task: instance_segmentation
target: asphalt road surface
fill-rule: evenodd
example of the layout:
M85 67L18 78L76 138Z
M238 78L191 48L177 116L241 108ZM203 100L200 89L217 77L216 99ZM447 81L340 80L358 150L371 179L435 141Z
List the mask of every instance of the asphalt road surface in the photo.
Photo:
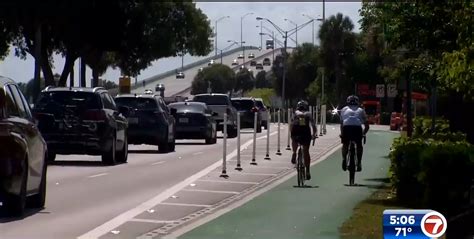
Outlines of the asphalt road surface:
M58 155L56 162L48 167L47 182L47 197L46 208L40 211L29 209L24 218L14 218L0 217L0 238L40 238L57 239L75 238L91 230L123 212L138 205L178 183L190 176L215 163L222 158L222 138L214 145L205 145L203 140L177 140L176 152L165 154L158 154L156 146L145 145L129 146L130 153L127 164L112 166L101 166L100 157L77 155ZM236 149L236 139L228 139L228 153ZM244 133L241 140L242 144L252 138L252 133ZM266 131L264 131L257 136L264 136Z

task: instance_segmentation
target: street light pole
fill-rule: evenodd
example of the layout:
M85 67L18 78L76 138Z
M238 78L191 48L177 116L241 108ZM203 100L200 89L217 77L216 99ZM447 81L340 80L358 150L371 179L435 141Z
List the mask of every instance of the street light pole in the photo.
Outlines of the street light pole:
M285 18L284 20L289 22L296 26L295 30L296 29L295 33L296 41L295 39L296 43L296 48L298 45L298 33L297 35L298 29L298 24L290 20Z
M218 34L217 29L218 29L217 27L217 23L222 20L226 18L228 18L231 16L224 16L220 18L215 21L215 55L217 56L217 32Z
M246 14L241 17L241 30L240 45L242 49L243 61L243 65L245 62L245 51L243 45L244 44L243 37L243 20L246 16L251 15L255 14L252 12L251 12Z
M315 42L315 24L314 24L317 19L305 14L302 14L302 16L304 16L312 20L312 43L314 46Z
M286 102L285 97L286 79L286 60L287 54L286 49L287 51L287 45L288 31L285 31L284 42L284 46L283 63L283 69L282 86L282 103L283 109L286 109Z

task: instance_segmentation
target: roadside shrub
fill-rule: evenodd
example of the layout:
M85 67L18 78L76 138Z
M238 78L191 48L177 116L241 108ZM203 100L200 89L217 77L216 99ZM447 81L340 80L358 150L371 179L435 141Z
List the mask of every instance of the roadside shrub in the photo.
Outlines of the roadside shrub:
M412 138L402 137L395 139L392 145L390 154L391 166L390 170L391 174L391 181L399 200L405 204L415 207L419 207L430 208L448 213L455 212L468 202L468 198L471 181L474 177L474 146L470 144L466 141L466 135L461 132L449 132L449 122L443 119L436 119L435 132L431 132L431 118L418 118L414 120L414 133Z
M417 179L423 189L422 205L429 208L433 208L448 213L452 211L456 211L458 206L465 205L469 202L468 193L470 189L471 181L474 175L474 153L473 146L465 141L460 142L438 141L433 141L420 152L419 159L421 171L417 174Z

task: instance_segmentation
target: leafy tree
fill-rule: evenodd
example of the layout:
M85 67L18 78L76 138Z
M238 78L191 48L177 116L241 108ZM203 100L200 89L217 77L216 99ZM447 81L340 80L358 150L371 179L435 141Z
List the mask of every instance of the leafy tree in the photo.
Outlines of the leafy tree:
M1 18L0 21L0 60L1 60L6 56L9 54L9 46L12 40L12 34L5 24L3 20Z
M235 85L234 90L237 91L246 92L253 89L255 86L255 79L251 70L244 68L240 70L239 71L235 77Z
M54 84L51 67L53 53L61 53L65 58L65 64L60 78L59 85L65 85L77 57L84 57L93 70L96 80L105 61L107 65L120 67L125 74L136 75L141 70L149 66L151 62L163 57L175 56L177 52L185 50L192 55L206 55L211 49L208 38L212 34L206 16L190 2L168 2L123 0L111 2L103 1L54 1L30 2L27 8L22 1L4 0L0 9L0 22L14 35L13 42L17 55L24 58L28 53L34 57L33 53L37 43L35 37L36 28L40 28L42 33L41 52L42 62L41 66L48 85ZM108 61L104 57L109 51L114 53L113 61ZM104 19L103 12L108 14ZM88 17L83 17L86 12Z
M227 93L233 90L235 85L235 73L229 66L221 64L215 64L205 68L197 74L193 80L191 88L191 94L194 95L208 92L207 91L208 87L210 87L213 93Z
M334 100L338 101L338 103L343 101L345 97L349 92L347 86L353 84L347 83L352 79L348 76L347 69L347 65L352 63L356 48L356 35L352 32L354 25L350 19L350 18L339 13L330 17L323 23L318 34L321 42L321 57L322 63L325 69L325 75L329 80L329 85L327 85L327 89L334 89L336 97Z
M115 82L111 81L110 81L103 79L102 82L103 87L108 90L117 88L119 87Z
M287 87L286 97L290 99L306 98L306 94L305 90L309 85L313 81L316 79L319 61L318 58L320 54L318 47L313 45L310 43L304 43L293 50L288 60L288 81L291 82L290 85L295 87Z
M255 86L257 89L262 88L269 88L271 87L271 83L269 79L267 79L267 76L268 72L262 70L258 72L255 78L256 78ZM269 76L268 78L270 78Z
M258 89L254 89L246 93L245 95L249 97L260 98L263 100L265 105L270 106L272 105L272 100L275 96L276 94L273 88L260 88Z

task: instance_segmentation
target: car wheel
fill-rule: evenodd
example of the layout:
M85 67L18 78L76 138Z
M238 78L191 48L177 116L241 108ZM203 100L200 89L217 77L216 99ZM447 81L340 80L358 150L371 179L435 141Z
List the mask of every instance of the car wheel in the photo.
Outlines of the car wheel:
M52 152L48 152L47 155L46 161L49 163L51 163L55 161L56 157L56 153L55 153L51 151Z
M168 136L166 136L165 140L164 140L158 144L158 149L160 153L165 153L169 152L169 149Z
M47 173L47 169L46 160L43 166L41 180L38 191L38 194L31 196L30 200L31 204L31 207L36 208L44 208L46 200L46 186L47 182L46 181Z
M28 170L28 166L27 159L25 159L22 163L23 168L22 172L20 189L19 191L19 195L10 195L8 200L7 202L7 206L9 214L15 216L19 216L23 215L26 206L27 184Z
M260 133L262 132L262 126L260 122L258 122L257 125L257 130L256 128L257 131L255 132Z
M168 144L168 152L174 152L175 150L175 140L173 137L173 141L169 143Z
M124 144L122 150L120 150L117 156L117 161L121 163L126 163L128 159L128 138L125 132L125 135Z
M237 137L237 129L235 125L233 128L228 130L228 138L233 138Z
M107 165L115 165L116 163L116 136L114 135L111 140L111 147L109 151L102 154L102 162Z

